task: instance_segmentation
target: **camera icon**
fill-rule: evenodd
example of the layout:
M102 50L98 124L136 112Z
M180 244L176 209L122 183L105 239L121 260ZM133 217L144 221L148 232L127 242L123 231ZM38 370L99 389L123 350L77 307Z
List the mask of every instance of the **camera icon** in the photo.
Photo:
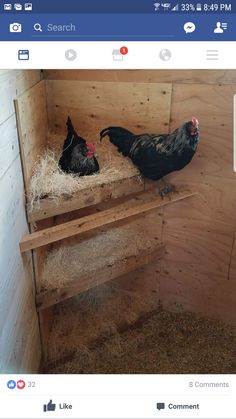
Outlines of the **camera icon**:
M12 32L22 32L22 25L19 23L11 23L9 27L9 31Z

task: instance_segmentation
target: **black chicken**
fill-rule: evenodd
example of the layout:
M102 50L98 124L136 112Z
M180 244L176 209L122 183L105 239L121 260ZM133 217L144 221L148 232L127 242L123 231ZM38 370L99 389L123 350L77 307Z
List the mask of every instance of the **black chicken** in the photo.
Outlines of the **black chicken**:
M124 156L128 156L144 176L153 180L159 180L169 173L184 168L192 159L196 151L199 140L198 120L192 117L192 121L187 122L170 134L142 134L136 135L124 128L120 127L109 127L101 131L100 136L100 142L107 134L110 140Z
M80 176L91 175L95 173L99 172L99 165L97 160L94 154L96 150L94 145L86 142L86 140L79 136L77 134L72 124L70 117L68 117L67 124L67 137L64 143L62 154L59 161L59 165L61 169L65 172L70 173L75 173Z

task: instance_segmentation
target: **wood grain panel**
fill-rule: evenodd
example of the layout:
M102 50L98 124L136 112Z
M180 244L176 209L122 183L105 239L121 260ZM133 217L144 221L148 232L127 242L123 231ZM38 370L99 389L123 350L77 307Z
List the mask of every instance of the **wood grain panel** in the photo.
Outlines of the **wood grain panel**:
M188 263L193 269L206 274L215 272L224 275L227 279L231 251L232 247L232 226L226 222L215 221L209 214L207 205L196 196L191 198L187 201L180 204L176 204L164 210L164 240L167 246L167 254L165 259L171 263L179 262Z
M35 309L33 272L31 254L20 256L18 241L28 230L26 222L24 203L24 190L16 126L16 120L14 106L14 99L20 94L27 90L40 80L40 70L24 71L5 70L0 72L0 95L1 99L0 108L0 193L1 197L0 204L0 270L1 274L0 289L0 373L9 373L37 372L41 354L37 313Z
M201 272L197 269L193 269L188 263L178 262L172 263L163 261L162 264L163 270L160 288L162 305L165 310L176 311L186 311L199 313L208 318L212 318L220 320L228 324L236 325L236 316L235 312L236 300L236 292L235 281L229 281L222 275L215 272L206 274Z
M17 157L19 153L19 146L17 133L15 115L13 115L0 125L0 139L1 137L0 146L0 180L6 172L9 167Z
M19 251L19 242L23 234L28 231L26 221L24 207L24 198L23 183L19 155L9 168L0 182L0 194L6 198L0 201L0 270L1 274L0 289L0 351L1 355L0 372L21 372L32 371L36 372L40 361L40 348L38 322L34 302L34 288L32 262L30 253L22 258ZM35 344L37 340L36 349L32 352L27 351L26 346Z
M152 83L156 82L161 83L175 83L218 84L236 84L236 70L169 70L164 70L90 70L44 70L44 78L52 80L70 80L91 81L118 82L143 82Z
M213 175L235 179L235 175L233 171L233 130L232 120L233 112L233 96L236 92L236 86L216 86L196 85L192 84L186 85L175 84L173 87L171 117L171 129L173 129L184 121L191 119L193 115L199 119L200 125L200 132L201 138L197 153L192 163L186 169L185 171L187 178L193 174Z
M100 130L107 126L124 126L136 132L143 132L156 130L162 132L168 132L169 126L171 95L171 84L147 83L126 83L98 82L58 81L47 81L47 90L53 98L53 104L51 98L48 103L49 114L54 116L55 120L51 121L51 130L64 130L67 117L70 115L79 133L87 138L91 132L93 137L91 140L95 141L94 132L97 132L97 141ZM52 105L54 110L49 110Z
M164 308L172 310L178 309L199 312L205 316L214 317L230 323L236 324L235 308L236 300L236 292L235 281L229 281L229 268L233 243L232 230L232 223L227 220L216 219L212 216L211 211L205 198L197 201L194 196L188 202L189 206L185 203L164 209L164 220L163 239L167 249L165 257L162 262L161 283L160 293Z
M40 70L17 70L9 70L7 71L3 71L0 75L0 95L1 99L0 106L0 124L14 114L14 104L13 100L20 94L30 88L40 80Z
M204 214L211 218L216 226L218 222L222 222L231 226L233 232L235 223L236 203L236 194L235 179L234 179L202 174L199 177L198 173L195 173L191 167L193 161L190 166L178 172L174 172L168 176L168 179L171 184L175 185L177 189L181 188L185 189L188 187L201 195L205 203L204 210Z
M172 129L186 119L196 116L200 122L200 132L201 138L197 153L190 165L180 172L173 173L167 178L178 187L190 187L202 194L202 199L197 201L193 196L190 207L185 202L172 208L164 208L164 218L163 239L166 244L167 252L162 264L160 293L164 308L172 310L180 309L199 312L206 316L217 318L229 323L236 324L235 310L236 298L236 287L232 276L234 259L232 251L235 222L236 196L236 179L233 171L232 154L232 136L233 95L235 91L235 86L199 85L194 84L186 85L174 84L172 97L171 124Z
M48 130L48 123L46 101L46 95L45 82L43 81L36 85L31 89L19 97L15 102L17 115L18 127L22 160L26 190L28 191L29 180L35 163L46 144L46 137Z

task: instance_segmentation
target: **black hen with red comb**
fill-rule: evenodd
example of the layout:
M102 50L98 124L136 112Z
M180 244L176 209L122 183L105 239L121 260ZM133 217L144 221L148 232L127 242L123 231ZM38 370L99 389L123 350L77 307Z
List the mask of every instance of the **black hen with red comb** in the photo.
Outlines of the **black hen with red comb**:
M174 171L184 168L192 159L196 151L199 140L199 126L197 118L192 118L192 120L185 123L170 134L148 134L146 133L137 135L121 127L109 127L101 131L100 136L100 141L107 135L111 143L115 145L124 156L128 156L144 176L153 180L158 180L162 178L166 175Z
M75 173L81 176L91 175L99 172L99 165L97 160L95 156L95 148L93 144L87 143L85 139L77 135L72 123L70 117L68 117L67 124L67 137L64 143L61 157L59 161L59 165L62 170L67 173Z

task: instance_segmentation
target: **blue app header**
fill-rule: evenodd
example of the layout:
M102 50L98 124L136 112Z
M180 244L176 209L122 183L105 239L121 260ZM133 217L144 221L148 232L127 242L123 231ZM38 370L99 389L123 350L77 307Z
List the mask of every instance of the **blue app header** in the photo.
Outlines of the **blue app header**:
M112 41L116 40L123 41L206 41L236 41L236 28L234 15L202 15L190 14L176 15L134 14L106 14L102 15L92 14L63 14L45 15L43 14L19 15L15 14L5 15L0 28L0 39L3 41L64 41Z

